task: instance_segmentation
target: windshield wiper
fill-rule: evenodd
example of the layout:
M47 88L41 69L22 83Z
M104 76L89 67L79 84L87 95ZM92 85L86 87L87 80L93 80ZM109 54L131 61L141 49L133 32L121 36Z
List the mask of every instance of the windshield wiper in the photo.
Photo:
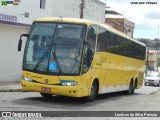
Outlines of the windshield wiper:
M78 61L80 54L81 56L80 52L80 48L79 48L76 54L74 55L76 55L75 58L73 58L75 61L73 65L73 68L72 73L74 73L77 68L76 67L76 66L79 61L79 59Z
M36 70L40 64L42 62L43 62L46 57L48 53L47 51L46 51L37 63L34 68L33 71L37 71Z
M33 70L33 71L37 71L36 70L40 64L41 63L43 62L46 57L47 57L49 52L48 53L49 49L49 45L48 45L46 53L45 51L44 53L35 66Z
M53 62L55 59L56 65L57 63L57 68L60 73L62 73L62 71L61 67L57 58L56 51L56 44L54 44L54 49L52 53L53 57Z
M79 56L82 55L80 53L80 49L79 47L75 57L75 61L78 61Z

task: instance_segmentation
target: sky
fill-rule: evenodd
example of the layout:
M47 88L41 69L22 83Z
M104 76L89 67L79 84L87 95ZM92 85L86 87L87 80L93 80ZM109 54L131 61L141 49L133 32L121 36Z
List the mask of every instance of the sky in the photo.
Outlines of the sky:
M107 10L113 10L118 12L124 15L124 19L125 18L135 23L134 36L134 38L145 38L154 39L159 37L160 39L160 0L99 0L105 2L106 2L106 6L111 8L107 8ZM148 2L152 2L152 4L148 4ZM135 2L138 2L138 4L135 4ZM142 3L144 4L140 4L140 2Z

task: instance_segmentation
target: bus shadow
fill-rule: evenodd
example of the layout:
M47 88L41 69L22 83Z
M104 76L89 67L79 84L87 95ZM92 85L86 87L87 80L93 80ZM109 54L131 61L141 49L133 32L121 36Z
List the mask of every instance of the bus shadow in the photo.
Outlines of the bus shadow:
M98 95L95 100L91 102L87 102L82 98L76 98L60 96L53 96L50 98L46 98L39 96L41 97L31 97L20 99L18 99L11 102L15 102L13 103L20 105L24 105L36 107L40 106L38 107L51 108L57 108L55 109L59 108L59 109L63 108L65 110L71 109L70 110L78 108L78 110L80 110L86 107L95 106L95 104L97 105L102 103L102 101L107 103L108 101L119 100L120 98L133 96L136 95L141 95L138 93L136 93L132 95L127 95L123 93L125 92L118 92L114 93L110 93Z
M123 91L120 92L116 92L103 94L98 95L96 100L102 100L111 99L109 100L113 99L111 100L118 99L124 97L129 97L137 95L143 95L139 93L135 93L130 95L127 94Z

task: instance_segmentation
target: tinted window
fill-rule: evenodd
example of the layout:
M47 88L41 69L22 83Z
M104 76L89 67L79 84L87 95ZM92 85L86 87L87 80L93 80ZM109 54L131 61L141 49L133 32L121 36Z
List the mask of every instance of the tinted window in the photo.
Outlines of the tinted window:
M109 46L109 41L108 38L109 40L109 35L110 33L104 29L103 28L99 28L98 35L97 47L96 51L107 51L107 46Z
M115 34L110 32L103 28L99 28L98 35L97 47L96 51L102 51L109 52L115 54L122 55L124 56L138 59L143 60L145 59L145 55L146 49L145 47L136 43L132 41Z
M88 70L92 62L93 57L95 49L96 37L96 26L90 26L88 30L87 35L86 42L84 47L84 51L83 66L83 73L86 73Z
M96 37L96 26L90 26L90 28L89 28L86 41L90 44L90 49L91 47L93 51L95 49Z

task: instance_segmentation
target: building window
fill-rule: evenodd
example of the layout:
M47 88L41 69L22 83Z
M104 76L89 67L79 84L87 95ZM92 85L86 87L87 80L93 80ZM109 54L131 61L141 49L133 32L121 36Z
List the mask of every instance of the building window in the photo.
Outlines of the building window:
M40 9L45 9L45 4L46 0L40 0Z

